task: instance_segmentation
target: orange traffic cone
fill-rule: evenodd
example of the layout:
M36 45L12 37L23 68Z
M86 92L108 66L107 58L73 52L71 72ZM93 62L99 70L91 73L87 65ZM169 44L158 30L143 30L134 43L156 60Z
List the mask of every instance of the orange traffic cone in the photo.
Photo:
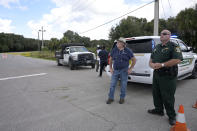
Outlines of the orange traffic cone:
M186 124L184 112L184 108L182 104L181 106L180 104L177 117L176 124L173 126L172 127L170 130L171 131L191 131L187 128Z
M197 101L196 99L196 104L192 105L194 106L192 107L197 109Z

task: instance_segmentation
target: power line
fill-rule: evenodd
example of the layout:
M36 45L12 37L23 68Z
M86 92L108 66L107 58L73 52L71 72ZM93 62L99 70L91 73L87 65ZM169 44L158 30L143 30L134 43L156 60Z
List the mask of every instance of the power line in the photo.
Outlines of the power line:
M80 0L75 0L77 1L73 2L72 7L72 9L74 9L79 6L80 6L81 2L80 4Z
M90 29L80 33L78 34L82 34L93 30L105 25L114 21L129 14L138 10L156 1L151 1L153 2L150 2L140 7L138 7L138 8L123 15L116 18L105 23Z
M165 19L166 17L164 9L162 0L161 1L162 7L164 15Z
M93 4L96 0L89 0L91 1L87 0L86 4L84 6L76 7L78 8L73 8L73 10L82 10Z
M173 17L172 5L171 7L170 0L168 0L169 5L170 9L170 11Z
M169 1L169 0L168 0L169 6L171 10L171 5Z

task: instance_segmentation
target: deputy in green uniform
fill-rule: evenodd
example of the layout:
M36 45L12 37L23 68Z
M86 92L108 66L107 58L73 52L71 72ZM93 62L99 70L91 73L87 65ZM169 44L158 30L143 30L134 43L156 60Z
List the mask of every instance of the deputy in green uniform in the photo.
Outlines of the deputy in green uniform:
M176 114L174 108L175 99L174 96L176 88L176 82L177 78L178 68L177 64L181 62L182 58L182 53L179 47L179 46L172 42L170 42L171 32L167 30L163 30L161 33L160 39L162 43L157 45L156 46L153 50L149 63L150 67L154 69L153 78L153 86L152 84L153 90L153 100L155 108L154 109L150 109L149 108L148 113L154 114L162 116L164 115L164 106L169 119L169 123L170 125L174 125L176 121Z

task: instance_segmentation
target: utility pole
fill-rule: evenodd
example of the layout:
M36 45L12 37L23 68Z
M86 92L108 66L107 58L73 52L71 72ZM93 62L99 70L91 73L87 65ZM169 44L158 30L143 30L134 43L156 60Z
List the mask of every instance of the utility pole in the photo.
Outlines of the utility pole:
M38 32L38 49L40 52L40 48L39 35L39 30Z
M159 20L159 0L155 0L154 14L154 31L153 35L156 36L158 36Z
M41 29L42 30L38 30L42 32L42 44L41 48L43 49L44 48L43 37L43 32L47 31L45 30L43 30L43 25Z

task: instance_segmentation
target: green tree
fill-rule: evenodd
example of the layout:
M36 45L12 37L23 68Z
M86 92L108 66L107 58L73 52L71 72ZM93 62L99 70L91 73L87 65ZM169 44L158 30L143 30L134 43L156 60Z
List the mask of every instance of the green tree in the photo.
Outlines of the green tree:
M64 37L60 39L60 42L61 44L66 43L71 43L71 42L65 35Z
M115 41L114 40L119 38L120 37L132 37L137 36L144 35L148 32L145 30L147 27L147 20L144 18L139 18L141 19L132 16L128 16L126 19L122 19L119 24L120 25L116 25L116 27L112 27L109 34L109 38L111 41Z
M56 38L51 38L50 42L49 40L49 45L48 46L50 47L48 47L51 51L56 50L59 48L60 43L58 39Z
M197 16L197 9L195 8L196 9L192 8L188 8L190 9L186 9L180 12L176 17L176 21L178 28L177 27L178 34L187 44L193 47L197 48L197 19L196 20Z

